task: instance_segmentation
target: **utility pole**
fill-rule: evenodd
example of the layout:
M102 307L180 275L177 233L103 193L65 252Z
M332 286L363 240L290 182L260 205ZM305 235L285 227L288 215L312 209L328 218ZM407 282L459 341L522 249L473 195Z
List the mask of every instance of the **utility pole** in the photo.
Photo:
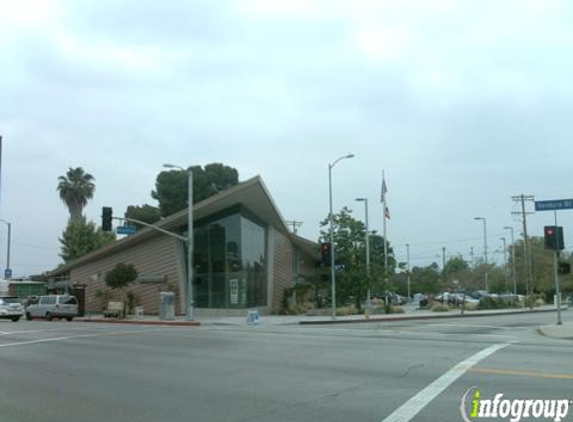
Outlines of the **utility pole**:
M515 252L515 247L514 228L511 226L505 226L504 229L509 230L510 230L511 236L511 251L512 269L513 291L514 295L517 295L517 291L516 284L517 286L516 277L516 273Z
M292 230L295 235L297 234L297 229L303 225L303 222L293 220L291 221L286 221L284 222L288 225L292 225Z
M472 246L470 249L470 254L472 265L473 270L475 271L476 267L475 256L474 252L474 248Z
M532 262L528 243L527 224L527 216L531 212L526 212L525 205L526 201L533 202L535 200L533 195L526 195L522 194L517 196L513 196L512 200L521 205L521 212L514 212L511 214L522 215L524 244L524 257L525 273L527 274L526 285L527 294L529 297L530 310L533 310L533 273Z

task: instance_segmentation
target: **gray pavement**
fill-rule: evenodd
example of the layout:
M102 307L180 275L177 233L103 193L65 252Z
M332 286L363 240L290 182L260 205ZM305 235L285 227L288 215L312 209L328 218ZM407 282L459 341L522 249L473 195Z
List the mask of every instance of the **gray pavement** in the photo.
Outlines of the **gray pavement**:
M363 315L339 316L333 321L330 317L320 316L290 315L262 315L257 325L264 326L291 325L319 325L373 323L383 322L394 323L402 321L433 319L445 320L456 319L469 319L502 315L525 315L541 313L555 314L555 308L551 305L543 306L532 310L524 309L487 310L466 312L462 315L460 311L456 310L439 313L426 310L420 310L411 305L405 305L405 314L389 314L371 315L367 317ZM249 325L246 315L242 317L236 317L206 316L198 317L195 322L189 325L218 326L228 326L241 327ZM553 324L541 325L536 329L545 336L560 339L573 339L573 325L568 322L560 326ZM147 315L142 317L135 317L131 316L118 322L125 323L142 324L187 325L183 316L178 316L172 321L160 321L156 315ZM110 323L115 321L100 314L95 314L79 320ZM564 307L562 312L566 312L568 308Z
M541 326L552 326L555 313L527 313L518 315L491 315L480 318L411 320L322 325L301 325L283 318L263 318L259 325L221 323L220 319L195 327L146 326L55 321L0 322L0 361L3 365L0 387L0 406L3 421L55 422L71 416L75 422L111 422L206 421L222 422L271 421L355 421L390 422L389 417L404 407L411 409L426 400L416 414L400 421L461 421L459 409L462 395L471 387L479 386L487 397L501 391L509 397L573 397L573 366L570 362L571 341L545 337L537 330ZM496 351L468 366L433 396L426 394L429 386L449 375L455 366L473 357L480 356L493 347ZM573 313L564 312L565 327L573 323Z

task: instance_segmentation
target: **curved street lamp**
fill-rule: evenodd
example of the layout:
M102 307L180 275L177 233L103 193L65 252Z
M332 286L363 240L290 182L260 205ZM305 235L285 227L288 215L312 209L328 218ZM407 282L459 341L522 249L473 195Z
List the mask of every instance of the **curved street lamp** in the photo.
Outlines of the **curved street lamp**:
M329 216L330 232L330 249L331 257L330 255L331 275L331 295L332 317L333 320L336 319L336 292L335 269L335 250L334 239L333 216L332 186L332 170L335 165L340 161L344 159L349 159L354 157L354 154L348 153L328 165L329 175L329 208L330 212Z
M193 175L191 169L184 169L183 167L171 164L164 164L163 168L177 169L188 174L188 232L187 241L188 245L187 264L188 268L187 275L187 280L185 290L185 298L186 308L185 319L188 321L194 321L193 283L192 285L193 277L193 249L194 245L193 226Z

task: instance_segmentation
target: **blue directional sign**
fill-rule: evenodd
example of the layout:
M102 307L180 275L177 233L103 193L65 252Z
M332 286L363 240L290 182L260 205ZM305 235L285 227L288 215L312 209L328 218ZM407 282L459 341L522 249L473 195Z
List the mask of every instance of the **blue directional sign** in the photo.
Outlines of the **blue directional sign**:
M116 229L116 233L119 235L134 235L136 232L136 227L134 226L128 225L124 225L122 226L118 226Z
M573 209L573 199L563 199L559 200L555 200L535 201L535 211L553 211L558 210Z
M6 268L4 274L4 278L7 279L11 279L12 275L12 269Z

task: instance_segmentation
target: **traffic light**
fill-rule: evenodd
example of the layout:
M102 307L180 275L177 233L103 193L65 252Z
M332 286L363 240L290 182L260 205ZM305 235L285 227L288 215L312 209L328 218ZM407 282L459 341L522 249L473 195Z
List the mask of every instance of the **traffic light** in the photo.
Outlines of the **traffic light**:
M563 250L564 248L563 231L563 227L559 226L544 226L544 239L545 249L556 250Z
M332 265L331 264L331 244L328 242L325 242L321 243L321 256L323 265L328 266Z
M571 264L566 262L559 262L558 267L558 274L561 275L566 275L571 273Z
M112 208L110 207L103 207L102 210L102 230L105 231L112 231Z

